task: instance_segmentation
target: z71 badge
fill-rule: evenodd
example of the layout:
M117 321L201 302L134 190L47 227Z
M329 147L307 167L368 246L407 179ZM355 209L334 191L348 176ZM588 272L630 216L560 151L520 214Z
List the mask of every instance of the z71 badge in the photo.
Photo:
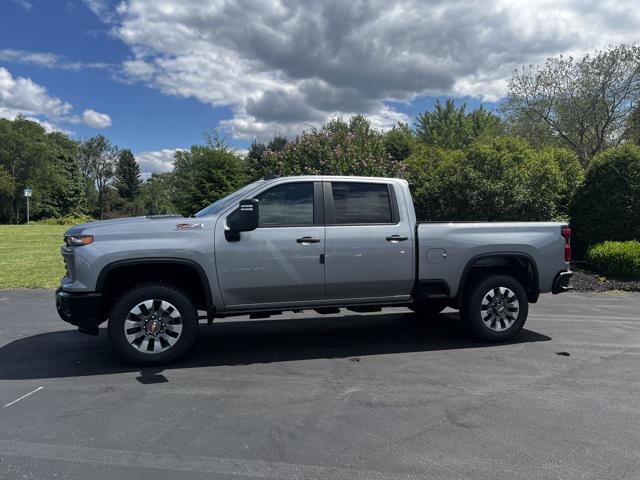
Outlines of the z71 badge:
M176 229L179 230L198 229L202 229L204 224L200 223L179 223L181 224L176 224Z

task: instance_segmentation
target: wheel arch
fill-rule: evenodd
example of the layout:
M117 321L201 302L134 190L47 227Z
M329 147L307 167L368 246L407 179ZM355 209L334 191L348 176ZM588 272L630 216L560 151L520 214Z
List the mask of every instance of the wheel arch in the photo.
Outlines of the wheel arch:
M534 303L538 300L539 294L539 272L535 259L527 253L506 251L502 252L483 253L474 256L468 261L463 270L455 300L456 304L460 304L470 281L476 272L491 272L507 274L512 276L522 284L526 291L529 302Z
M208 312L213 311L214 305L209 281L205 271L199 264L191 260L179 258L161 258L149 257L118 260L108 264L100 271L96 283L96 291L101 292L106 305L118 294L140 283L147 281L161 281L169 283L183 289L187 294L191 295L198 308ZM171 267L171 271L167 271L167 267Z

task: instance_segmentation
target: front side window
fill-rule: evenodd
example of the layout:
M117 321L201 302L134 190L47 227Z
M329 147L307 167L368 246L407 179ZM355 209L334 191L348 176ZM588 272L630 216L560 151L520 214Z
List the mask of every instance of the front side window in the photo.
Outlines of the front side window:
M335 215L335 224L362 224L393 223L392 218L389 190L387 184L381 184L354 182L333 182L332 187L333 200Z
M259 201L259 227L280 226L302 226L313 225L314 195L313 182L301 182L299 183L293 183L276 186L260 194L256 197Z

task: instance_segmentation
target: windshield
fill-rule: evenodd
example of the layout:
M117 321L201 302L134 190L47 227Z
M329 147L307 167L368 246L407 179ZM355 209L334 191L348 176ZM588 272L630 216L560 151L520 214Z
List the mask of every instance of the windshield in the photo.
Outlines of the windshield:
M201 217L214 214L237 201L241 200L244 195L264 180L259 180L245 186L238 190L220 199L196 213L193 217Z

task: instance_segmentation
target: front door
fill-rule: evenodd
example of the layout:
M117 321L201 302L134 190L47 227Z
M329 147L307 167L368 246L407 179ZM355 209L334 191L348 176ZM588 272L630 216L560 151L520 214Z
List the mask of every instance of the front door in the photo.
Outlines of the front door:
M216 261L220 288L226 308L277 308L279 304L292 305L317 302L324 299L324 268L323 259L325 240L325 228L323 224L322 183L303 181L278 184L257 195L259 202L259 227L254 231L241 233L238 241L227 241L224 236L216 238Z

